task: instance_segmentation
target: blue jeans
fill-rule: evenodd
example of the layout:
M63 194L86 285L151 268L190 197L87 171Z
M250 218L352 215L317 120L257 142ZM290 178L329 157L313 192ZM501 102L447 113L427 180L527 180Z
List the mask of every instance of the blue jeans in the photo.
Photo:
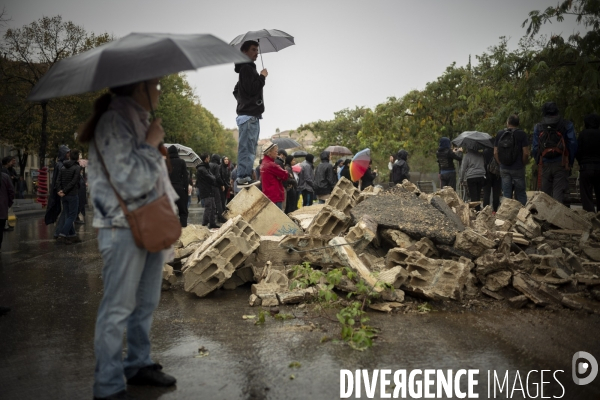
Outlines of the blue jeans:
M62 229L64 225L66 216L66 213L63 207L56 224L54 236L57 237L59 236ZM67 236L70 237L75 236L76 234L73 226L72 226ZM62 205L62 201L61 199L61 203Z
M313 193L308 191L309 190L303 190L302 193L303 203L303 207L312 205L314 199L314 195Z
M515 194L515 198L524 205L527 203L526 187L525 178L525 170L524 168L516 170L502 169L501 167L500 173L501 173L503 197L507 198L512 199L513 195L513 189Z
M93 394L97 397L105 397L126 389L124 377L130 378L135 375L140 368L153 364L150 354L150 343L149 334L152 322L152 314L159 303L164 259L163 252L151 253L136 246L130 229L118 228L99 228L98 239L99 249L104 263L102 274L104 285L103 297L99 308L96 322L94 343L96 360ZM122 360L123 334L127 327L127 357Z
M283 202L276 202L275 204L279 209L283 211Z
M79 207L79 199L77 194L73 196L63 196L61 199L62 207L62 211L61 215L59 219L59 226L60 224L60 220L65 214L63 226L59 230L59 236L75 236L75 233L73 225L76 218L77 218Z
M256 148L260 131L259 119L256 117L251 117L248 121L238 126L239 133L238 156L238 168L237 177L240 179L252 176L254 159L256 155Z

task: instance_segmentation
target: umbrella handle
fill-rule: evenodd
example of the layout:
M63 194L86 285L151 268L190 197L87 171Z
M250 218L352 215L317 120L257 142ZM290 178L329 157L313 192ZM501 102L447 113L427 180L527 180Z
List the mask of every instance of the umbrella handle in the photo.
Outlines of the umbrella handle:
M264 65L262 57L262 53L260 49L260 39L257 39L257 41L259 44L258 49L259 47L259 52L261 60L262 69L264 69Z

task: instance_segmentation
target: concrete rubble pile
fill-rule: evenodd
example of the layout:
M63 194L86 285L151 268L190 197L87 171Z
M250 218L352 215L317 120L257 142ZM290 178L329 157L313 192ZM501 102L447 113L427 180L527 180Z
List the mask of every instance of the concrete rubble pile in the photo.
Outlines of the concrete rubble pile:
M378 295L374 309L390 311L408 297L437 301L443 300L462 301L479 297L488 301L504 302L512 307L564 307L600 313L600 219L594 214L568 208L541 192L535 192L525 206L513 199L504 199L497 213L493 213L489 206L476 213L474 204L463 202L452 188L446 187L432 194L423 193L413 184L407 181L390 189L372 188L361 193L347 180L342 178L325 204L301 208L288 216L276 214L276 218L256 222L265 202L259 192L249 192L244 197L248 203L236 203L226 214L229 220L214 234L203 227L190 226L184 229L181 240L176 245L174 266L181 265L184 290L202 297L219 288L232 289L246 283L252 283L249 305L275 306L282 304L296 304L316 298L325 280L312 287L291 289L295 266L308 262L311 267L326 272L339 267L350 268L358 278L350 279L344 274L335 290L354 292L359 278ZM163 273L166 283L175 284L172 266L166 265ZM272 234L261 234L266 230Z

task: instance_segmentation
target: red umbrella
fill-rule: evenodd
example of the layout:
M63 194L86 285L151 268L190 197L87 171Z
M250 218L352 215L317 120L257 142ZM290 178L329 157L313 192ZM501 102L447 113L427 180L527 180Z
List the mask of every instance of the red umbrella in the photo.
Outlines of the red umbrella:
M357 181L360 180L368 169L371 161L370 153L370 149L368 148L358 152L353 158L350 164L350 174L353 181Z

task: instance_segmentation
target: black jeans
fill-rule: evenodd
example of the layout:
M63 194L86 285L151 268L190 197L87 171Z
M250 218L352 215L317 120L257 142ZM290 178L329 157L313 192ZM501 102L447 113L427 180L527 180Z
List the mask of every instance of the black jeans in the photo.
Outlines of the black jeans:
M483 208L490 204L490 195L492 198L492 207L494 212L496 212L500 204L499 199L502 188L502 180L500 176L487 172L486 177L486 181L483 190Z
M456 192L456 173L455 171L453 172L449 172L440 174L441 188L446 187L444 186L448 186L452 187Z
M213 192L216 209L216 216L220 218L223 211L223 207L221 201L221 188L219 187L213 187Z
M485 177L478 177L474 178L467 179L467 183L470 200L472 202L479 202L481 199L481 193L482 189L485 184ZM475 209L478 211L482 208L479 204Z
M583 164L580 173L580 191L582 206L585 211L593 212L600 211L600 165L596 166L590 166ZM596 199L595 204L593 198L595 192ZM596 211L594 208L596 205Z
M188 208L188 193L187 188L174 187L175 190L179 197L179 199L175 202L178 208L180 223L182 227L186 227L187 225L188 213L189 215Z
M293 212L297 210L297 205L298 201L297 192L295 189L291 188L286 191L286 201L285 214Z
M202 225L209 225L210 229L216 227L216 206L214 197L210 197L203 199L204 203L204 209L203 220Z
M6 223L7 219L0 219L0 250L1 248L3 238L4 230Z

